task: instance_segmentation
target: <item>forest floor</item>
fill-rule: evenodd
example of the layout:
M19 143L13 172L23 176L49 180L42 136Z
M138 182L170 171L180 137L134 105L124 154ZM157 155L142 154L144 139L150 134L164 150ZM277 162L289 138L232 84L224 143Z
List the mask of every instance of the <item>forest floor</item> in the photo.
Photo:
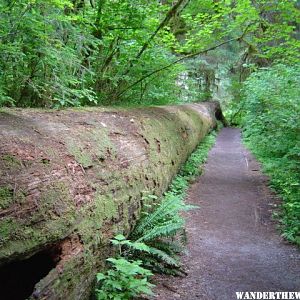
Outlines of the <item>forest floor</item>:
M155 281L157 285L155 299L166 300L182 299L187 300L199 299L208 300L218 300L237 299L235 292L256 291L300 291L300 255L298 249L283 240L276 229L276 223L272 219L272 211L279 205L279 199L267 188L267 178L261 173L259 164L244 147L241 142L241 135L239 129L225 128L220 132L215 145L210 152L203 175L191 186L187 202L198 205L200 209L192 210L186 214L188 241L187 253L181 259L188 275L184 277L156 276Z

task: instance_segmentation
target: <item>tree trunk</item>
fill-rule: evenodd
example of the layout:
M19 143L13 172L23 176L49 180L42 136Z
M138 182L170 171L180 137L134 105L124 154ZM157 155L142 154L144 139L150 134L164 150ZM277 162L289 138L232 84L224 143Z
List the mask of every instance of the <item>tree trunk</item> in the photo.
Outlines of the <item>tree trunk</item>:
M216 125L215 119L216 103L206 103L181 106L157 107L130 110L118 109L89 108L46 111L29 109L2 109L0 116L0 263L0 280L4 287L1 293L4 298L5 292L17 294L18 299L23 299L31 295L31 299L88 299L94 281L95 273L103 268L105 260L112 252L108 241L117 233L127 234L134 225L139 216L142 205L142 196L146 194L161 195L167 188L173 176L204 136ZM18 276L21 276L20 282L26 291L17 287Z

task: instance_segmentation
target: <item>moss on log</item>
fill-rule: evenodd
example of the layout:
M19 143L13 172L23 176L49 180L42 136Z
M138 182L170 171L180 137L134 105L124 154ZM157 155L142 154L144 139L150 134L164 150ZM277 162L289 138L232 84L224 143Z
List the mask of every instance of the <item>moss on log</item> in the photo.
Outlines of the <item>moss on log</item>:
M0 113L0 265L7 269L10 263L32 257L38 253L43 253L52 259L54 266L49 273L36 284L31 299L88 299L96 272L102 268L106 257L112 253L108 242L117 232L128 233L139 216L142 205L142 195L147 194L161 195L167 188L172 178L199 142L215 124L215 113L218 109L215 103L128 110L124 109L101 109L97 108L71 109L55 111L4 109Z

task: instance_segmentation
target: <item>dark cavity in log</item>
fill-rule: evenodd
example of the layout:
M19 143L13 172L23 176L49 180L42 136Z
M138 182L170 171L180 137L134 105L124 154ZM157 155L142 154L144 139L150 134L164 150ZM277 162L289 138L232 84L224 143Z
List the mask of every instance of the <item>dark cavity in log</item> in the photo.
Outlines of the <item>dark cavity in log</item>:
M24 300L28 298L33 292L34 286L52 270L57 264L59 255L58 248L54 247L50 247L47 249L37 253L31 257L27 259L19 261L14 261L1 267L0 270L0 279L1 299L14 300Z

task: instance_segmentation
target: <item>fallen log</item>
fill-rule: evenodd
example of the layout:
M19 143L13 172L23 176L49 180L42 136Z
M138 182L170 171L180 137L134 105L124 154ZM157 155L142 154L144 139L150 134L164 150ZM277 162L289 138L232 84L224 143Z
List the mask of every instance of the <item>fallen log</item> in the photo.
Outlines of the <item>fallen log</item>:
M172 178L199 142L216 125L215 116L219 107L214 103L205 103L180 106L158 107L131 110L117 109L86 108L48 111L29 109L1 109L0 114L0 278L2 296L9 295L14 299L88 299L93 285L95 273L103 268L105 260L112 253L108 241L117 233L128 234L138 218L143 204L143 196L149 194L161 195L167 188Z

